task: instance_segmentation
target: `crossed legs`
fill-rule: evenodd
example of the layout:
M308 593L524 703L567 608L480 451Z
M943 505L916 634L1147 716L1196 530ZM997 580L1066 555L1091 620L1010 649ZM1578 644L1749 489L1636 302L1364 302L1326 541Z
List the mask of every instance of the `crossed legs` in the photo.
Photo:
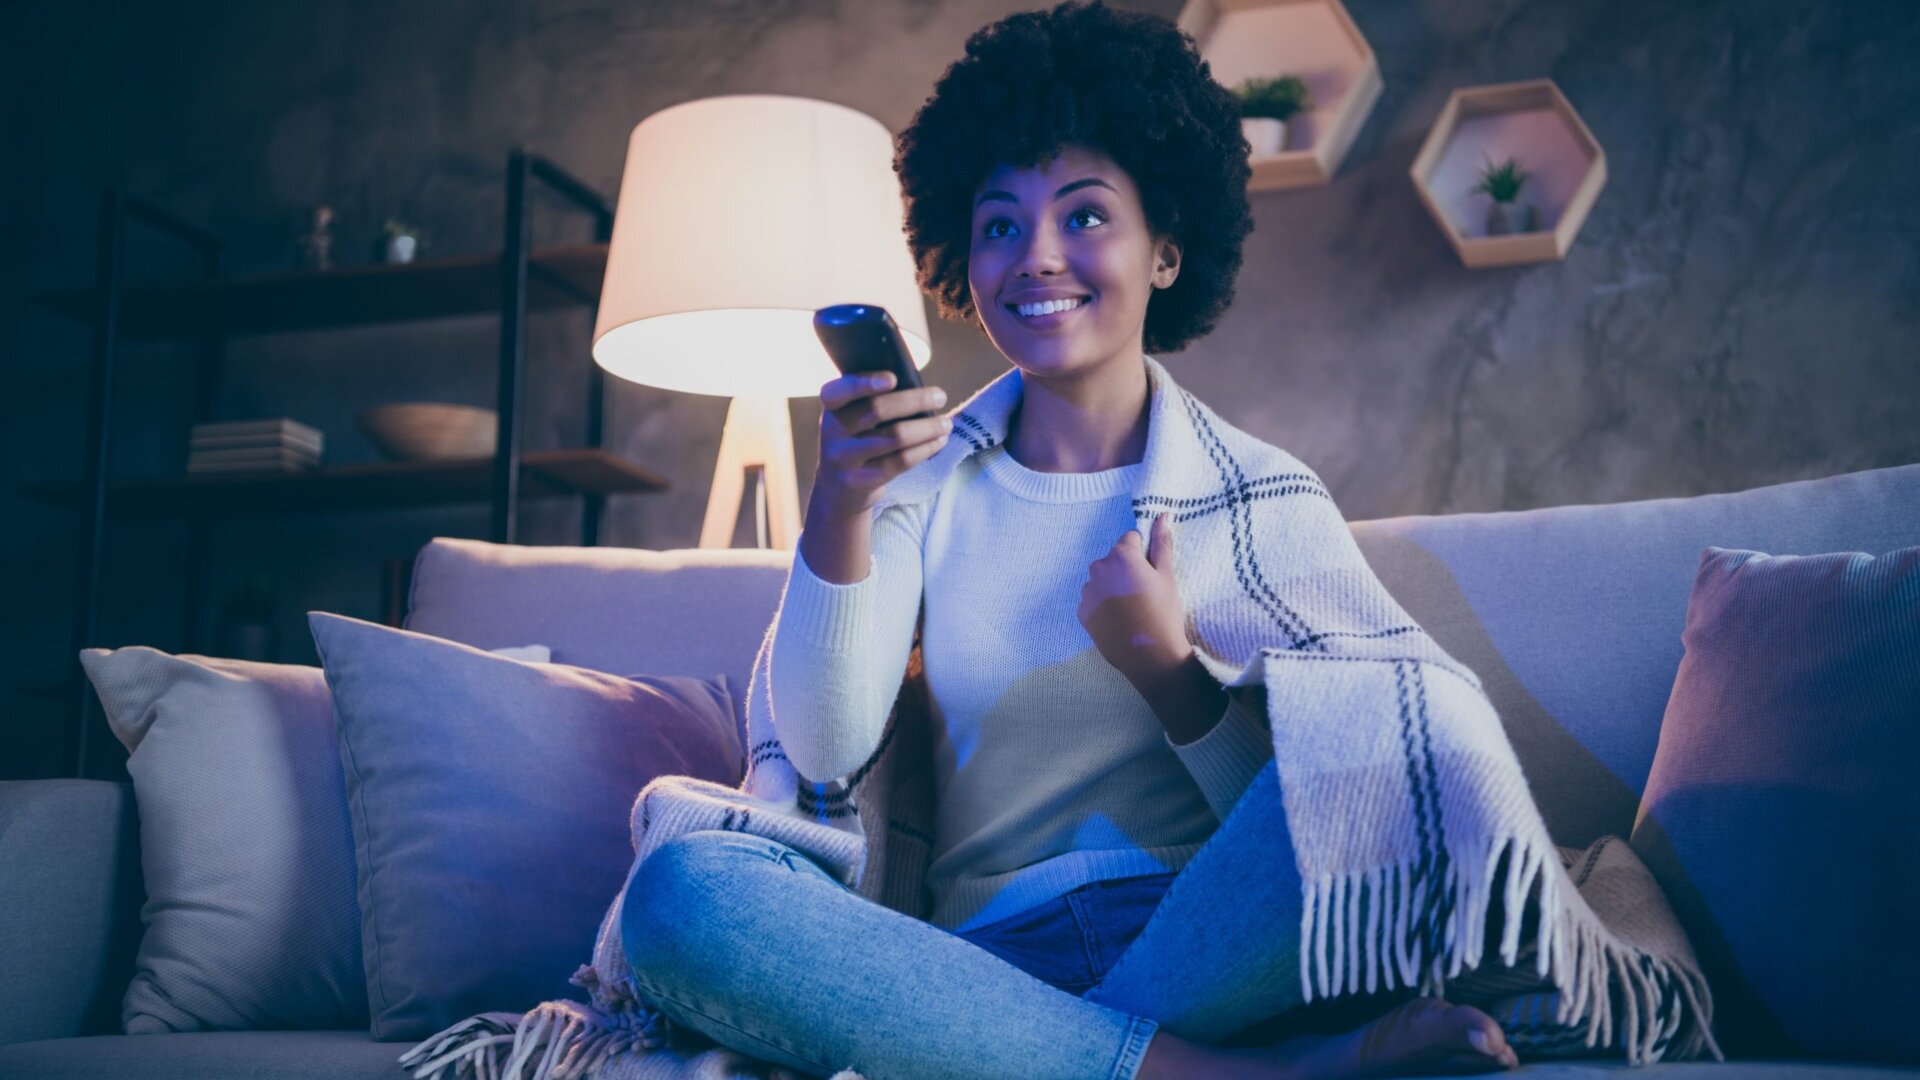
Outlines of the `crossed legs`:
M861 897L796 850L773 840L735 832L695 830L660 846L638 869L624 899L622 929L627 956L643 995L675 1021L736 1050L822 1077L848 1067L871 1077L937 1080L995 1076L1079 1078L1384 1075L1410 1071L1490 1071L1513 1062L1496 1023L1477 1009L1399 993L1344 997L1302 1008L1297 947L1302 897L1279 799L1277 770L1270 765L1258 775L1226 820L1175 879L1150 920L1101 982L1079 997L1050 985L961 937ZM1474 1031L1487 1040L1484 1054L1468 1042Z

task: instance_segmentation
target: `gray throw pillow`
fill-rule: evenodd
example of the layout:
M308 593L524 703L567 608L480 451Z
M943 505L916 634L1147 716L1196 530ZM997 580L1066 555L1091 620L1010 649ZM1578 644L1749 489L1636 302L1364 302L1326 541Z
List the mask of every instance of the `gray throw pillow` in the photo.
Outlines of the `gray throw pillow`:
M1852 552L1791 557L1712 547L1704 550L1690 597L1683 636L1684 650L1630 843L1660 883L1685 927L1715 994L1715 1036L1729 1057L1806 1056L1920 1064L1920 936L1912 919L1920 898L1920 787L1911 775L1920 758L1920 546L1873 556Z
M130 753L127 764L138 807L141 865L146 894L134 974L123 998L122 1025L130 1035L208 1030L360 1028L367 1022L351 832L330 696L321 668L169 653L143 646L81 650L80 660L99 697L109 727Z
M144 901L135 970L122 1000L122 1028L129 1034L222 1030L324 1030L364 1027L368 1021L351 829L330 693L321 668L130 648L87 648L78 654L114 735L125 747L138 810ZM544 644L494 649L499 654L545 660Z
M519 662L440 638L318 611L308 619L333 697L353 831L371 1035L377 1040L419 1040L482 1011L522 1011L544 1000L585 995L568 980L591 956L595 935L633 860L628 816L638 791L659 774L681 774L735 786L742 776L743 758L726 677L618 676L563 664Z

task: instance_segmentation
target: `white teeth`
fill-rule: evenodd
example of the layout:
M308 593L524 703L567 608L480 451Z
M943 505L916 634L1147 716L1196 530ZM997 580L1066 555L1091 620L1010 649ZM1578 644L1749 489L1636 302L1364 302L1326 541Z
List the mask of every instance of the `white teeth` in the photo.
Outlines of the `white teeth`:
M1080 306L1084 303L1084 299L1047 301L1031 304L1018 305L1016 309L1019 314L1024 317L1033 317L1052 313Z

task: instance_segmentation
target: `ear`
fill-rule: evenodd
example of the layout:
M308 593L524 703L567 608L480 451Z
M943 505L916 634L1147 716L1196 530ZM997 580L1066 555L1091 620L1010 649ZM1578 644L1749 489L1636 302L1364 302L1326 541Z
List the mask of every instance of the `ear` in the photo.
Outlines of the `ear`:
M1177 242L1170 237L1161 241L1155 253L1155 266L1152 282L1153 287L1163 289L1172 285L1177 278L1180 266L1181 250Z

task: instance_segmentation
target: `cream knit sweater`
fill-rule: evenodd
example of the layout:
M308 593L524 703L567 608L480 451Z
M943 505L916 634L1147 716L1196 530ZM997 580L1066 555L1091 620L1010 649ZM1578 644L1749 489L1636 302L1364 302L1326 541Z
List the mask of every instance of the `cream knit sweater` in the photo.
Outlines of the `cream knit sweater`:
M838 584L817 577L797 550L775 625L769 682L776 732L800 776L830 779L851 771L877 741L899 689L924 598L923 657L933 713L934 839L927 876L933 925L965 930L1015 914L1092 881L1181 869L1200 848L1274 752L1264 718L1234 697L1208 734L1187 745L1174 744L1143 697L1099 652L1075 614L1088 567L1136 524L1129 500L1143 466L1137 463L1085 474L1029 470L999 444L960 463L933 499L876 511L870 569L858 583Z

